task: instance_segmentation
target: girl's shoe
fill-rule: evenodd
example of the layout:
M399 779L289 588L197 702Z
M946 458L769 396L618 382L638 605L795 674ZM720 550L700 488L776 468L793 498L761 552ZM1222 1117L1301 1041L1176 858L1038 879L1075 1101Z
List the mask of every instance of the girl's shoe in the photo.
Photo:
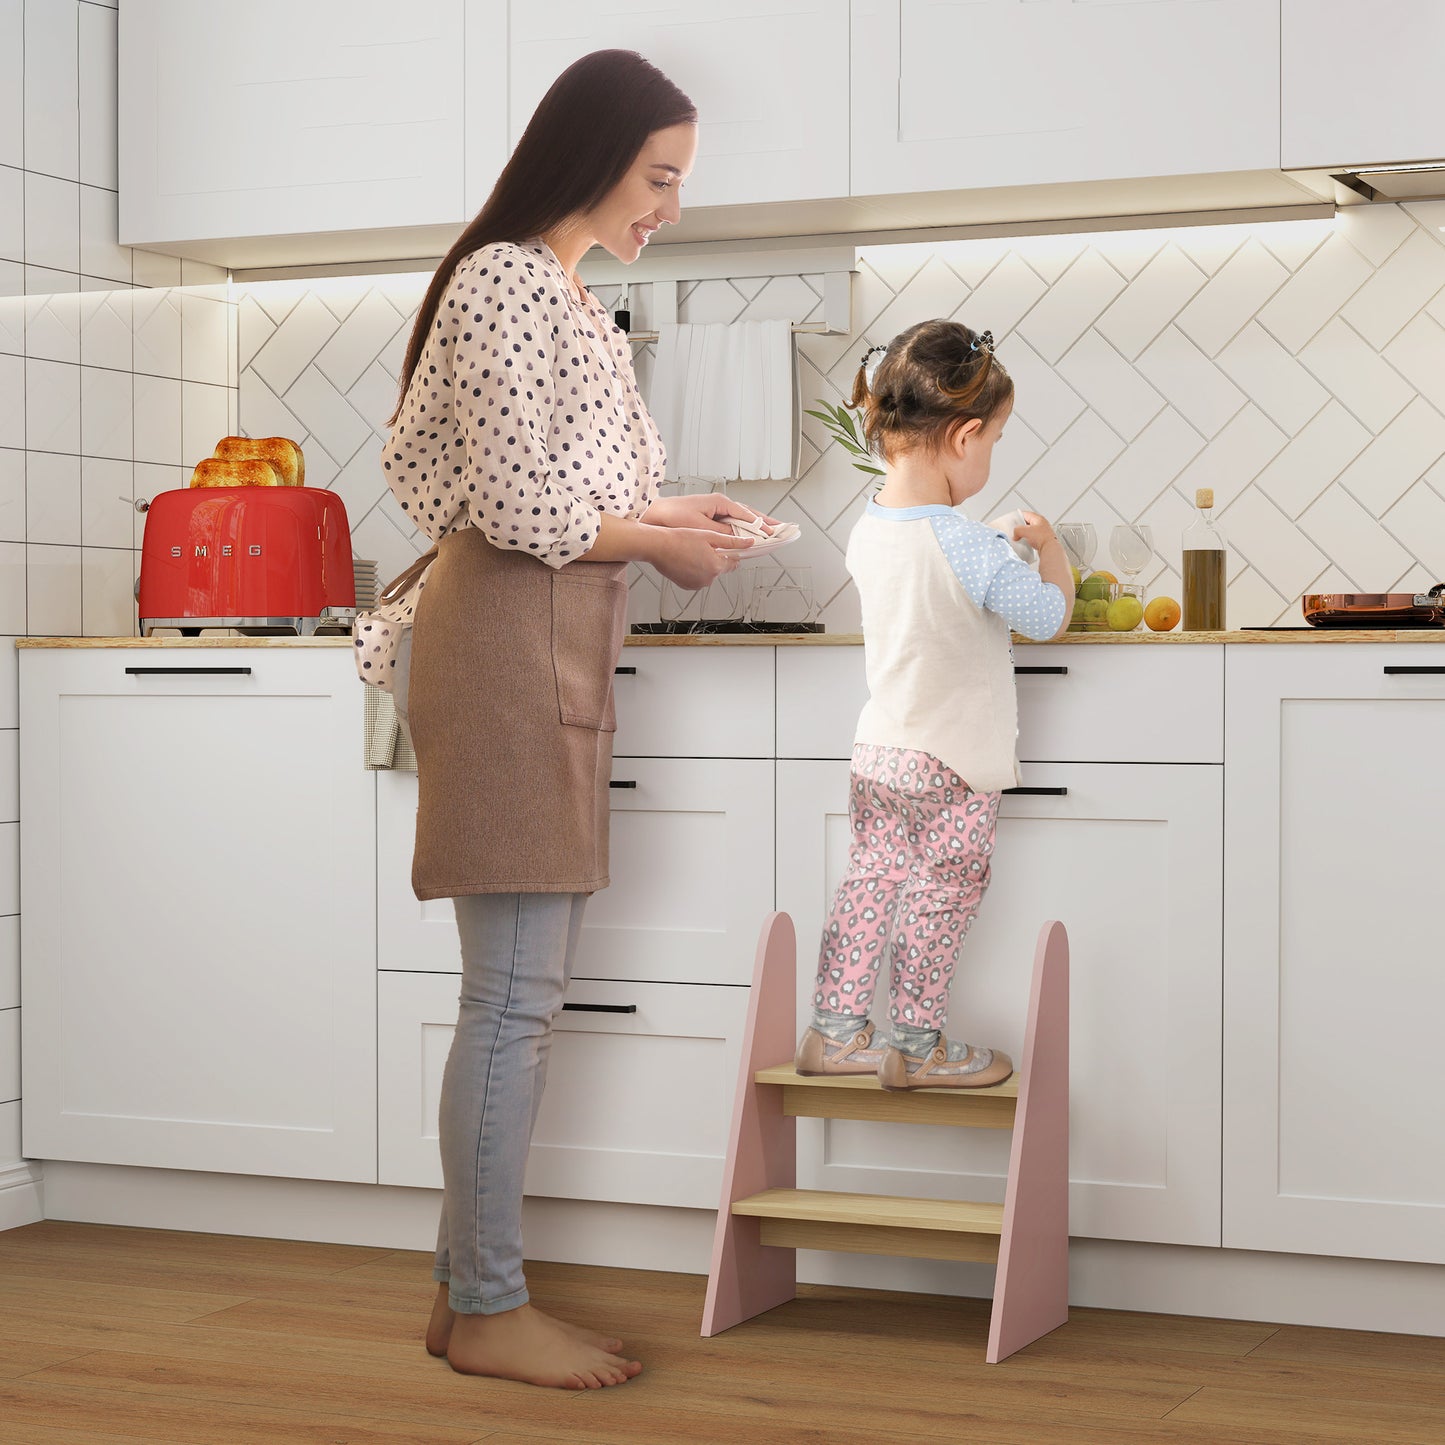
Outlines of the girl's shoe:
M916 1057L891 1046L884 1049L878 1071L879 1084L885 1089L902 1090L917 1088L982 1088L1002 1083L1013 1074L1013 1065L1008 1056L999 1051L958 1044L951 1050L947 1038L940 1037L938 1045L925 1057ZM963 1051L958 1057L950 1058L950 1052Z
M798 1046L795 1059L796 1073L804 1076L877 1073L882 1062L883 1050L873 1045L874 1023L870 1020L846 1042L839 1044L811 1026L803 1035Z

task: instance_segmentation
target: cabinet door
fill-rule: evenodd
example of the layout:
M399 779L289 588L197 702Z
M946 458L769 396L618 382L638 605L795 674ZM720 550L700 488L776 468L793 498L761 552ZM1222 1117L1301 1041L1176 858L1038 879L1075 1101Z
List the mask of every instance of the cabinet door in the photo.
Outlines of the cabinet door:
M614 750L616 757L771 758L774 754L774 648L767 646L683 646L669 647L628 646L623 652L614 683L617 720Z
M1065 923L1071 947L1071 1234L1082 1236L1200 1245L1219 1244L1220 1044L1222 769L1209 766L1054 765L1035 781L1068 788L1065 797L1006 797L999 820L991 886L961 956L952 988L951 1027L956 1036L1021 1056L1029 976L1038 929L1047 918ZM800 1130L800 1186L850 1191L1002 1200L1008 1157L1007 1133L828 1121ZM793 915L800 939L800 1018L806 1018L823 919L848 857L847 765L839 762L779 762L779 907ZM887 1019L886 977L875 1000L874 1017Z
M220 35L214 8L187 0L128 0L119 36L119 221L122 244L141 245L197 239L344 231L459 222L462 218L464 65L462 0L422 0L400 8L383 0L326 0L299 5L286 0L254 0L231 13Z
M1288 170L1442 159L1445 153L1438 101L1440 62L1445 50L1445 9L1435 0L1283 0L1281 32L1281 162Z
M1445 1150L1441 1146L1441 1100L1445 1098L1445 1055L1440 1046L1445 980L1440 964L1440 798L1445 795L1445 648L1426 644L1316 646L1230 647L1227 662L1227 756L1224 1241L1228 1247L1445 1263Z
M345 648L26 650L21 655L23 902L25 1148L30 1157L351 1181L375 1181L375 992L374 785L359 759L360 702L348 647Z
M588 905L573 975L580 978L747 985L750 980L757 929L773 905L773 764L770 760L618 759L613 764L610 887L593 896ZM383 968L456 973L462 967L451 901L418 902L410 888L410 868L417 794L415 774L382 774L379 785L378 917L380 962Z
M699 143L695 172L683 191L683 208L835 197L847 195L848 75L848 0L796 0L784 7L763 7L741 0L690 0L686 4L619 0L604 7L578 0L555 0L547 5L511 0L511 139L515 145L543 94L570 63L592 50L615 47L636 50L657 66L689 96L699 111Z
M1148 0L1124 5L1098 0L990 0L942 6L917 0L852 0L852 195L865 195L1278 168L1279 160L1279 0Z
M716 1209L748 1000L746 987L654 985L574 981L556 1023L545 1091L529 1158L524 1188L531 1195L707 1209ZM380 1030L380 1183L438 1188L442 1183L437 1136L438 1099L458 1012L456 978L385 972L379 975Z

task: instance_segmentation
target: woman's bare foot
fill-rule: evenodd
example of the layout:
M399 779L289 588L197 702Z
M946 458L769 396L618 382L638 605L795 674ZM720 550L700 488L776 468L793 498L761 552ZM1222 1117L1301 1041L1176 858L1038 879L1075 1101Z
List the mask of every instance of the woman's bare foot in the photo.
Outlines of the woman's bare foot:
M447 1353L455 1315L449 1304L448 1286L443 1282L438 1288L425 1336L426 1350L433 1356L444 1357ZM623 1342L620 1338L603 1335L548 1315L547 1316L576 1339L607 1353L619 1354L623 1347Z
M496 1314L467 1314L454 1317L446 1354L450 1366L459 1373L514 1379L543 1386L574 1389L600 1388L620 1384L640 1373L642 1366L579 1338L570 1328L526 1303L515 1309Z

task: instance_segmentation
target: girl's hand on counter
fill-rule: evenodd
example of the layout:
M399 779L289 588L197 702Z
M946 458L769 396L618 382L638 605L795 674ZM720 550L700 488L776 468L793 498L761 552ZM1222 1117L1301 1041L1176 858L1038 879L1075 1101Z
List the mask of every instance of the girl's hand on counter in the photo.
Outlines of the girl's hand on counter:
M654 502L640 520L647 524L667 528L696 529L731 534L725 518L736 518L745 521L759 520L769 525L777 525L776 520L753 510L719 492L710 492L664 497Z
M660 573L678 586L695 590L705 587L717 576L737 568L740 553L753 545L752 539L736 537L728 530L714 531L674 524L655 526L644 524L646 530L656 532L649 542L649 554L646 559Z

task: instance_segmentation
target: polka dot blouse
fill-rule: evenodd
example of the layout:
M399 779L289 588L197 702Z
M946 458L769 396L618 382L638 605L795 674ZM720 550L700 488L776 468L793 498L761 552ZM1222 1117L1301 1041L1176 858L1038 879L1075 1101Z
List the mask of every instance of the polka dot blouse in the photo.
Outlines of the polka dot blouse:
M623 517L641 515L656 497L666 459L656 430L639 394L626 338L590 294L578 301L564 269L546 245L534 242L485 246L459 264L441 301L402 409L382 455L390 490L421 531L435 541L463 526L476 526L498 547L526 551L554 568L576 559L594 545L602 511Z

